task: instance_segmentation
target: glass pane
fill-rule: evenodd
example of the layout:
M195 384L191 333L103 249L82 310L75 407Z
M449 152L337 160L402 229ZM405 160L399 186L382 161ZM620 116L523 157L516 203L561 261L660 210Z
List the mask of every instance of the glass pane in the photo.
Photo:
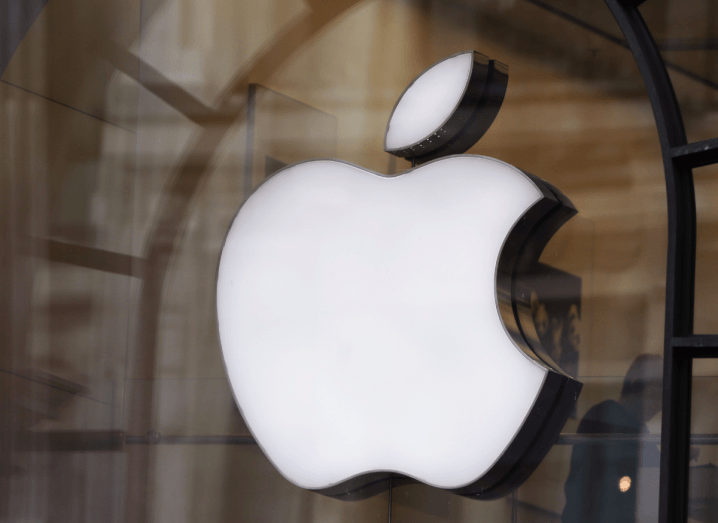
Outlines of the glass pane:
M688 139L690 142L708 139L716 137L715 122L718 107L716 103L718 99L718 50L716 36L718 36L718 14L715 3L698 0L691 0L687 2L652 2L641 9L658 44L669 71L683 115Z
M718 291L718 273L716 269L715 260L718 253L718 245L715 240L718 229L718 215L715 210L715 199L718 194L718 166L708 166L693 170L697 213L696 273L694 333L713 334L718 333L718 302L716 298Z
M718 95L718 18L715 4L709 1L699 0L675 1L665 0L644 3L640 9L668 67L682 111L689 141L698 141L715 137L715 124ZM609 53L600 46L595 46L591 69L600 71L602 77L613 76L617 71L637 89L642 89L637 67L629 50L618 46L617 42L625 41L606 4L571 0L551 0L547 2L530 2L538 17L541 10L552 15L553 23L549 27L554 28L561 27L560 35L572 34L574 42L578 41L577 34L591 34L596 41L610 42L617 52Z
M8 83L0 83L0 179L0 215L2 251L2 343L0 347L0 380L2 384L0 482L0 518L10 520L81 520L112 521L121 512L124 458L120 450L129 335L128 324L132 309L131 288L136 275L135 259L131 257L131 210L134 161L135 136L132 130ZM46 71L33 59L25 63L25 80L31 83L46 73L56 79L57 70ZM99 87L105 81L88 72L84 80ZM122 102L112 101L108 105L135 104L131 96ZM76 28L72 15L66 21L68 30Z
M669 72L683 116L687 139L688 143L716 138L718 134L715 127L715 123L718 116L718 50L664 52L663 56L667 63L676 67L669 68ZM713 42L713 48L718 40L712 38L708 40L699 40L698 46L703 44L699 42Z
M583 378L584 388L578 405L576 418L569 420L564 433L538 469L517 493L518 521L657 521L658 499L661 381L661 358L657 356L645 356L635 359L624 376L593 378Z
M305 0L145 0L66 3L60 0L22 12L23 31L4 31L7 17L0 14L0 33L16 39L10 56L0 55L0 295L2 299L0 372L0 453L0 521L387 521L455 521L528 522L551 521L656 521L657 504L655 455L661 415L655 411L657 371L643 355L662 353L665 291L666 213L662 160L651 107L631 52L615 42L622 34L604 3L579 1ZM539 258L532 311L542 345L559 366L584 384L576 409L541 465L518 491L501 499L477 502L425 485L403 485L366 500L346 503L297 488L283 478L253 441L229 388L217 332L215 292L218 259L228 226L253 189L283 166L312 158L337 158L383 174L404 172L411 164L382 151L386 124L397 97L418 73L445 56L471 48L509 65L510 77L504 105L488 133L468 153L494 157L551 182L573 202L580 213L558 231ZM715 7L709 2L651 1L640 7L667 57L704 81L673 75L691 138L710 138L715 128L714 49ZM713 173L696 172L699 225L695 330L715 333L712 236ZM694 431L712 434L709 394L694 393L705 424ZM708 447L701 450L700 463L715 462ZM612 512L584 512L597 504Z
M715 496L718 491L718 427L715 414L715 398L718 393L718 360L712 359L694 359L693 372L691 422L691 443L689 477L689 521L700 522L718 522L718 504Z

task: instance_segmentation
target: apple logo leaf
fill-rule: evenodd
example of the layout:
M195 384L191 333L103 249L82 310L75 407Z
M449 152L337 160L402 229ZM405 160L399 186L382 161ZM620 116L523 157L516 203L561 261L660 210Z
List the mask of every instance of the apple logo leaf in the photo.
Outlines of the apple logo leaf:
M526 479L549 451L574 406L582 385L561 371L540 345L530 313L530 295L523 280L550 238L576 211L570 201L550 184L496 159L472 155L454 155L430 161L395 176L385 176L339 160L318 159L287 166L262 183L239 210L227 233L218 268L217 285L218 330L227 374L238 405L258 444L277 469L293 484L344 500L362 499L399 484L418 481L473 498L490 500L508 494Z
M450 56L434 64L418 76L401 95L394 108L388 122L385 137L385 150L397 156L412 159L418 164L437 158L466 152L485 134L497 116L505 95L508 79L508 66L474 51L467 51Z

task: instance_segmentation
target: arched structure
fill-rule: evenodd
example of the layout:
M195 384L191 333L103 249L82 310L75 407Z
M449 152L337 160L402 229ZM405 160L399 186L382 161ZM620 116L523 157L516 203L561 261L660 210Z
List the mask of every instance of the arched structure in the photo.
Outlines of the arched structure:
M718 163L718 138L694 143L687 142L682 115L671 81L657 46L638 9L642 1L605 0L625 37L637 63L650 99L659 136L664 165L668 214L668 239L664 349L664 362L659 517L660 523L681 523L687 520L688 498L688 475L692 378L693 358L718 358L718 335L706 335L694 334L694 306L696 239L696 208L692 169Z

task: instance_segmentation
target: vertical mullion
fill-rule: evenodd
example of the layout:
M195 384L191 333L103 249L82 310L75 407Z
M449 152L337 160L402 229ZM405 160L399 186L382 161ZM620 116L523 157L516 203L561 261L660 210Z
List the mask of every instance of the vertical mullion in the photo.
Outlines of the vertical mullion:
M667 342L664 359L664 371L663 406L661 444L661 465L659 515L659 523L675 523L687 521L688 495L688 471L690 440L690 423L692 380L692 358L683 356L680 350L673 347L671 343Z
M664 340L664 376L659 513L659 523L685 523L687 519L688 495L688 469L690 426L690 409L692 374L692 358L674 347L674 338L689 336L693 333L693 318L695 275L695 201L691 169L678 167L674 162L672 150L686 146L686 138L680 109L662 57L637 7L639 3L626 0L605 0L625 37L639 68L651 102L663 154L668 216L668 245L666 275L666 308Z
M664 161L669 213L669 244L667 266L664 362L664 385L663 400L659 523L681 523L687 521L689 489L688 465L689 461L692 376L692 357L674 346L674 338L689 336L693 333L695 277L696 229L695 199L691 168L678 168L670 156L670 151L664 149Z

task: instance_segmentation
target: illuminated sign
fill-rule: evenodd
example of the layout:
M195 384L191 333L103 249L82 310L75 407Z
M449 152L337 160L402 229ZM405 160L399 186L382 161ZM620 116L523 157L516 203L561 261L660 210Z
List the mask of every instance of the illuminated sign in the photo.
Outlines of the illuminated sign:
M487 498L502 496L524 480L547 452L574 404L581 385L557 370L541 352L531 323L529 297L516 296L522 269L535 261L553 232L575 212L566 198L546 183L501 161L481 156L456 155L429 162L395 176L386 176L337 160L315 160L288 166L264 182L241 208L228 233L218 269L217 300L220 339L229 380L240 409L258 443L278 470L295 485L338 497L355 498L373 494L387 477L398 474L468 496ZM388 133L399 126L401 100L393 114Z

